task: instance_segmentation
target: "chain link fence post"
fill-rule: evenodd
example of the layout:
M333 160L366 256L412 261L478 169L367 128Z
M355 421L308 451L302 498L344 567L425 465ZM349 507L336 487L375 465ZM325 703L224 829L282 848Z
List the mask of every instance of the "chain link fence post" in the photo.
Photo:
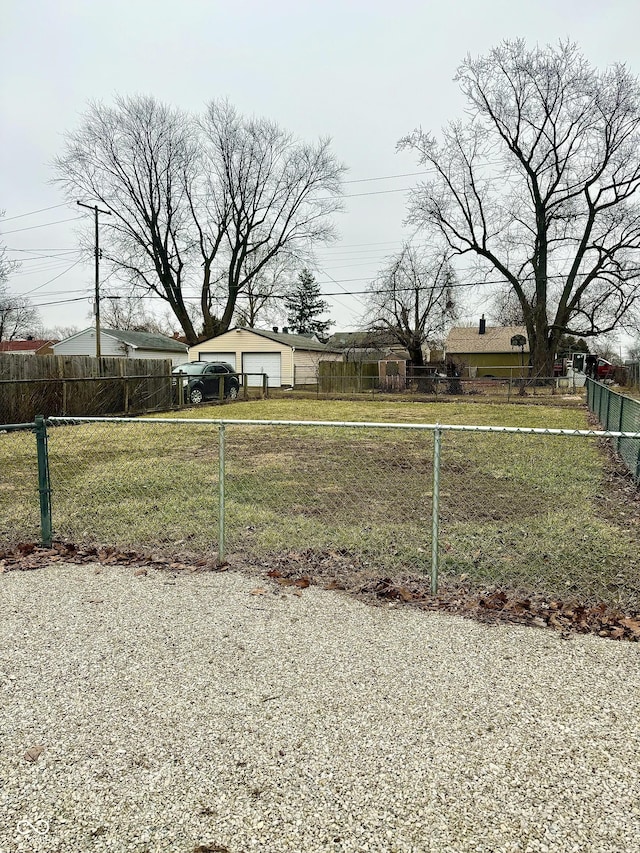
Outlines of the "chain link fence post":
M431 575L431 592L434 596L438 590L439 552L439 500L440 478L441 438L442 432L437 424L434 433L433 466L432 514L432 552Z
M41 543L46 546L51 546L52 540L51 497L46 423L43 415L36 415L35 420L35 428L37 448L38 474L40 513Z
M221 423L219 426L219 507L218 505L219 518L218 566L222 566L225 561L225 457L225 425Z

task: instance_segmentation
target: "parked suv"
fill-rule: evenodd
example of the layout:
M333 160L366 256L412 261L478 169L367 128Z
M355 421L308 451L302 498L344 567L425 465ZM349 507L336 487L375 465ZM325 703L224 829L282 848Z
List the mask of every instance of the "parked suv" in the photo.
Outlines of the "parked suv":
M239 389L239 378L232 366L225 362L196 361L179 365L172 370L174 386L179 380L183 384L185 401L193 403L199 403L206 399L218 398L220 391L220 378L223 377L224 385L224 396L231 399L237 398Z

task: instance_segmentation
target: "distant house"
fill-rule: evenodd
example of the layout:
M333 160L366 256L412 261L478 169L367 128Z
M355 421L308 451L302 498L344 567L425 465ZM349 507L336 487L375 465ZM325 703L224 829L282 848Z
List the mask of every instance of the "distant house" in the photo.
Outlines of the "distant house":
M519 375L522 370L528 371L529 361L529 348L526 328L519 326L506 326L488 327L483 315L476 327L455 327L450 330L445 343L445 360L456 365L462 376L499 376ZM525 341L523 346L513 344L512 340L519 336L520 341L523 337Z
M101 329L100 338L101 355L105 357L119 357L149 359L170 359L174 366L188 361L188 349L187 345L173 338L158 334L125 330ZM52 348L55 355L70 356L78 355L96 356L96 335L95 328L89 328L54 344Z
M388 331L374 331L338 332L332 334L326 345L342 351L345 361L375 362L389 359L391 356L395 359L409 360L409 352ZM425 359L428 360L428 349L425 353Z
M342 352L336 348L318 341L315 337L249 328L237 327L189 348L189 361L205 360L212 361L223 361L231 364L238 373L254 374L247 379L249 385L258 385L262 381L259 374L267 374L269 387L275 387L314 384L317 380L318 365L321 360L342 361Z
M0 353L11 353L27 355L31 354L40 355L49 355L53 353L52 346L58 341L54 340L49 340L28 338L23 340L4 341L0 342Z

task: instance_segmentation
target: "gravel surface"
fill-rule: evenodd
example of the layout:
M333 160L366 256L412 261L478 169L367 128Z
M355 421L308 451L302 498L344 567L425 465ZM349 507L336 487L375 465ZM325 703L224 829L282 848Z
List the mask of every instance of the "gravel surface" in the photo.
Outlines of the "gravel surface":
M251 594L257 579L235 573L136 574L132 568L57 564L35 571L0 574L0 852L19 851L200 851L277 853L281 851L404 851L450 853L470 851L632 851L640 849L640 647L587 636L564 640L552 631L487 625L398 606L371 606L342 594L309 587L298 595L264 581L265 594Z

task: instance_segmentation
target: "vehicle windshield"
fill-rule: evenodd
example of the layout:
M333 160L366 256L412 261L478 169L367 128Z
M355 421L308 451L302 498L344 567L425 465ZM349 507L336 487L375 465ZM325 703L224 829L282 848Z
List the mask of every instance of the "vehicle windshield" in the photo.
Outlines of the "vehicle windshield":
M193 375L202 373L204 369L207 365L202 363L185 363L180 365L179 365L172 370L173 374L183 373L184 374Z

